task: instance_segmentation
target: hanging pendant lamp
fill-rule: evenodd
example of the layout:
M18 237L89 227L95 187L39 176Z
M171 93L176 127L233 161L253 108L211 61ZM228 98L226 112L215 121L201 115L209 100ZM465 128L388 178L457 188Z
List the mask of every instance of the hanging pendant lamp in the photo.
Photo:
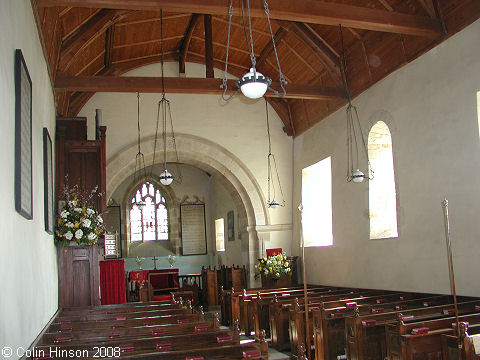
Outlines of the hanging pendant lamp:
M138 146L138 151L136 155L136 159L134 177L134 182L135 184L142 179L146 178L146 174L144 154L141 152L140 119L139 121L140 115L140 97L137 91L137 124ZM134 203L139 209L143 209L146 205L145 201L141 199Z
M178 183L181 183L182 179L182 175L180 170L179 163L178 152L177 152L175 135L173 127L173 121L171 111L170 102L165 96L164 73L164 57L163 34L163 11L160 9L161 25L161 70L162 92L162 97L158 103L156 127L152 172L155 164L155 160L158 135L158 129L161 116L162 122L162 134L163 156L163 169L159 177L159 181L166 186L171 185L174 180ZM173 147L175 153L177 172L177 176L176 180L167 168L167 118L170 124Z
M233 11L233 0L229 2L228 21L227 44L225 66L223 81L220 87L223 89L222 98L226 101L230 100L239 90L247 97L253 99L257 99L261 97L266 93L267 89L275 93L277 96L284 97L286 94L285 86L287 83L282 72L279 61L275 42L270 20L270 12L266 0L263 1L271 39L278 69L281 92L279 92L274 89L270 88L272 82L271 78L264 75L256 70L256 61L254 52L251 20L250 11L250 1L246 0L247 10L247 17L245 17L244 4L245 0L241 0L242 23L245 36L245 41L249 52L251 63L250 70L240 79L236 81L237 90L229 96L226 96L227 90L227 77L230 42L230 34ZM247 33L247 26L248 28L248 36Z
M346 109L347 127L347 174L346 176L347 182L361 183L365 180L373 180L373 175L374 173L369 160L367 147L361 126L356 106L352 105L351 101L351 97L349 89L349 84L346 59L343 36L342 26L340 24L340 32L342 48L343 71L345 87L348 100L348 104ZM357 134L361 139L361 143L360 145L365 155L367 168L366 169L367 175L362 171L360 170L359 161L359 145L357 141Z
M267 169L268 176L267 180L268 194L267 207L271 208L284 207L285 203L283 192L281 185L277 167L275 157L272 152L271 145L271 141L269 124L268 109L268 103L265 97L266 120L268 141ZM278 187L280 194L280 198L277 198L276 187Z

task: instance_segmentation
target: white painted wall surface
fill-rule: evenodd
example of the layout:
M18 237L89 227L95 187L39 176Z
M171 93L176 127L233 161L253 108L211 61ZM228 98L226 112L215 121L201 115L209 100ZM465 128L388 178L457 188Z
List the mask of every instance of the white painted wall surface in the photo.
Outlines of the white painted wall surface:
M308 282L372 288L398 289L427 292L450 293L441 201L446 197L450 200L450 223L457 292L466 295L480 295L480 283L475 279L480 271L479 253L480 215L480 144L477 113L476 94L480 89L480 51L476 44L480 44L480 20L473 24L421 57L385 78L353 101L358 109L365 136L376 121L383 120L389 126L392 136L397 193L399 238L369 241L368 196L368 183L350 184L345 181L347 156L345 109L340 110L294 140L294 205L299 203L301 198L301 169L332 155L333 189L333 223L334 245L326 248L308 248L306 258ZM299 239L299 213L293 213L295 238Z
M0 120L3 137L0 146L2 157L2 174L0 178L0 193L3 200L0 212L0 274L2 274L2 295L0 299L0 348L9 347L13 349L12 359L19 358L22 354L20 347L27 349L58 308L57 257L52 235L47 234L44 230L43 127L47 127L53 142L55 135L55 112L53 96L30 2L26 0L1 0L0 5L0 32L2 36L0 44ZM33 157L33 220L27 220L15 211L14 188L15 111L14 56L17 47L22 50L32 80L33 92L33 114L32 135Z

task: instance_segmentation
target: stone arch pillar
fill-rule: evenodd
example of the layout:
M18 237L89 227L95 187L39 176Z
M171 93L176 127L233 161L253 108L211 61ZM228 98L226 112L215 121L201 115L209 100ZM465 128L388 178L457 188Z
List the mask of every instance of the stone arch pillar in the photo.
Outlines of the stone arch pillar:
M258 183L253 175L240 159L226 149L211 141L190 134L175 134L179 162L197 167L217 177L230 192L238 209L243 209L240 215L246 217L246 228L250 229L248 233L248 255L244 260L249 269L250 284L255 284L253 267L259 255L259 244L257 231L252 229L259 225L268 225L270 221L265 198ZM135 167L135 156L137 152L137 143L125 147L107 161L107 199L126 178L132 174ZM153 159L154 136L142 140L143 149L147 149L144 154L146 163L150 165ZM176 161L175 154L171 142L167 141L167 163ZM157 149L156 159L163 159L163 149ZM171 138L168 133L167 138Z

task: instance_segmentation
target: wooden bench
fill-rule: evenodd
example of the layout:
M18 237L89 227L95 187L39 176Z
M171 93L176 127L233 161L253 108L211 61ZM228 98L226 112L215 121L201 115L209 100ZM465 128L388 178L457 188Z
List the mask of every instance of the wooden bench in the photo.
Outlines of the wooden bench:
M274 297L273 301L269 305L270 309L269 314L271 341L273 347L279 350L291 349L292 354L296 354L298 343L305 343L304 332L304 311L299 311L304 308L304 298L289 299ZM336 290L330 291L326 293L316 293L309 296L309 307L316 309L323 304L339 301L349 301L349 299L363 299L375 295L378 297L385 296L386 292L382 291L370 290L360 291L356 289L342 290L344 291ZM312 330L309 334L313 334Z
M418 320L416 315L412 321L405 316L399 316L398 320L390 323L385 326L386 336L386 355L388 359L413 359L417 358L442 359L442 347L441 334L455 334L454 326L456 325L456 318L450 314L444 314L443 317L428 319L428 317ZM480 324L480 314L477 309L477 313L459 315L460 322L466 322L470 324Z
M353 315L353 310L356 305L362 314L370 314L373 309L384 308L398 308L399 310L423 305L423 302L441 299L447 300L448 298L444 296L440 296L411 293L394 293L387 295L359 298L344 299L311 306L312 324L314 328L314 335L315 352L317 357L334 358L345 355L346 342L345 341L345 316ZM302 312L293 317L292 321L303 324L304 312ZM302 340L305 336L301 333L296 336ZM296 327L301 328L301 324Z
M293 299L296 297L303 297L304 290L297 288L293 289L289 288L283 288L279 289L270 289L263 291L257 291L255 294L244 290L242 294L233 296L231 298L232 319L239 317L241 330L248 336L255 330L255 323L256 319L264 318L268 321L262 322L263 328L266 329L268 335L269 324L268 319L269 305L271 301L276 296L283 299ZM336 291L341 292L349 291L351 289L346 289L323 287L312 287L307 290L310 295L331 293ZM255 310L253 308L254 302L260 295L262 305Z
M474 343L474 339L480 337L480 324L472 324L472 325L460 322L460 342L456 335L442 335L442 360L480 360L480 355L476 354Z
M385 326L397 320L400 313L404 318L411 317L415 319L424 319L439 318L443 316L447 316L453 309L450 298L435 297L434 300L429 300L423 301L419 304L415 301L404 306L396 305L394 310L390 307L386 306L382 308L372 308L369 313L363 309L362 312L358 306L353 307L353 315L348 315L345 317L346 351L347 357L351 356L357 359L368 359L385 358L387 355L387 344L389 337L386 333ZM467 313L473 311L478 301L459 303L459 310Z

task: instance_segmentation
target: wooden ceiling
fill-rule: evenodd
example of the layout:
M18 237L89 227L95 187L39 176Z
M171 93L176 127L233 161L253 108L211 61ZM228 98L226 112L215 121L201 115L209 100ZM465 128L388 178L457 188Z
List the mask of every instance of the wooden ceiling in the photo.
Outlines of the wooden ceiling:
M228 0L31 0L36 14L53 84L55 88L58 115L75 117L95 91L161 92L159 78L127 78L118 76L139 66L160 62L160 9L163 10L164 57L166 61L178 61L179 77L165 79L166 92L220 94L221 79L213 79L213 68L224 69L225 65L228 19ZM295 136L302 133L345 104L346 100L341 57L342 47L339 24L342 25L350 89L353 98L390 73L419 56L480 17L480 0L334 0L328 1L304 0L269 0L268 4L281 67L287 81L287 97L279 98L267 91L268 100L282 119L286 134ZM262 1L250 0L255 54L259 71L277 81L272 85L278 89L278 72ZM250 68L250 59L246 44L240 11L240 0L234 0L228 70L235 76L240 77ZM206 79L185 78L185 61L206 64ZM233 90L235 86L231 80L227 86Z

